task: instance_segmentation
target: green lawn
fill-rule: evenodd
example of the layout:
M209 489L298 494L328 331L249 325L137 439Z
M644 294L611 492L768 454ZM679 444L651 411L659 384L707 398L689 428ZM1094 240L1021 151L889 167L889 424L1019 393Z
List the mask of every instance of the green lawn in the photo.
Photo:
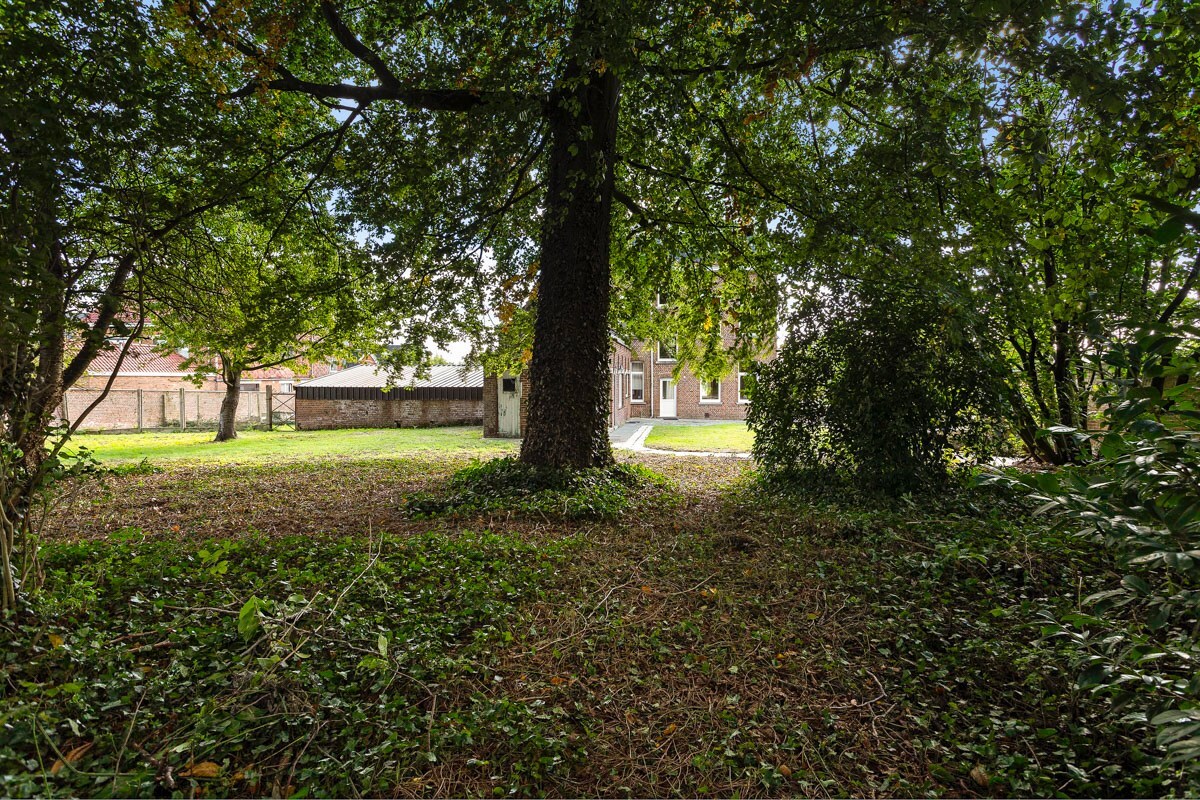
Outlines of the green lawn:
M753 444L753 435L743 422L729 422L702 426L662 425L655 425L645 442L645 446L658 449L680 451L743 452L749 452Z
M516 451L516 443L510 440L484 439L480 427L473 426L418 429L354 429L307 431L243 431L234 442L214 443L213 432L120 434L83 434L73 437L72 445L89 447L102 462L113 464L137 462L147 458L153 463L167 461L190 461L216 463L284 462L313 459L348 457L359 459L385 458L404 453L433 452L487 455L498 455Z

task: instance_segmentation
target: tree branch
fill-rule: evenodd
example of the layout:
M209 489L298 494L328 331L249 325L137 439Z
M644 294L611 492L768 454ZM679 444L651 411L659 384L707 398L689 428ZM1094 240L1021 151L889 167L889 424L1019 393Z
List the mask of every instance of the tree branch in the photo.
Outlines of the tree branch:
M1148 194L1140 193L1133 193L1133 197L1147 202L1151 207L1158 211L1169 214L1183 221L1193 228L1200 231L1200 214L1194 210Z
M71 387L83 374L105 341L109 326L123 307L123 292L126 281L132 273L136 257L135 253L129 253L121 258L99 302L99 308L96 320L84 336L82 347L63 371L62 384L64 390Z
M400 83L380 56L365 45L343 22L331 0L321 0L320 4L322 13L334 36L343 48L370 67L382 85L391 88L397 88Z
M394 100L410 108L431 111L466 112L497 104L528 103L543 106L547 103L546 98L509 92L486 91L471 89L406 89L395 86L361 86L343 83L323 84L299 79L279 66L276 70L282 77L267 81L254 81L231 95L234 99L247 97L263 89L303 93L319 99L333 99L352 100L363 106L379 100Z
M1158 319L1159 324L1167 324L1171 318L1191 291L1200 273L1200 258L1196 258L1193 262L1190 272L1182 285L1171 301L1161 313Z

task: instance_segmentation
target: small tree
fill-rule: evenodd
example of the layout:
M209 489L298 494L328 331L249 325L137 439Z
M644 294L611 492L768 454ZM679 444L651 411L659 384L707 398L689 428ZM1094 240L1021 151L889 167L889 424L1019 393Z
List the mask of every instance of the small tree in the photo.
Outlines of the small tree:
M245 372L333 356L348 356L366 340L369 319L364 312L368 298L367 274L356 259L352 243L340 241L309 223L274 232L235 211L207 215L179 244L150 287L150 307L156 326L168 346L189 348L188 364L200 372L217 362L225 387L215 441L235 440L241 378Z

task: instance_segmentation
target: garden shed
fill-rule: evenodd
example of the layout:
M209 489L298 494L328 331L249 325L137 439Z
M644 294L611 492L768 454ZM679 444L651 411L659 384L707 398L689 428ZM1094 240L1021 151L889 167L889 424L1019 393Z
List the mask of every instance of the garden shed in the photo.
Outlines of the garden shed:
M483 419L483 373L481 369L452 365L432 367L426 376L420 377L413 368L406 368L393 378L385 368L364 364L297 384L295 390L295 412L297 427L305 430L372 427L425 427L455 425L480 425Z

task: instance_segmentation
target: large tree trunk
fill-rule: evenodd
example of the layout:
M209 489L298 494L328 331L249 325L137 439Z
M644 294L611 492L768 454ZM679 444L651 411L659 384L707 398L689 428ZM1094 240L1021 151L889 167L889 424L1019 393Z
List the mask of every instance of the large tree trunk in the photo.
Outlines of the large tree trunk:
M218 422L218 428L214 441L219 442L232 440L237 438L236 427L236 417L240 396L240 381L242 372L241 368L231 368L225 367L222 371L226 386L225 394L222 400Z
M562 468L605 466L613 462L608 436L609 371L610 239L613 168L620 88L614 72L590 66L569 68L550 113L551 144L534 336L528 422L520 457L525 463Z

